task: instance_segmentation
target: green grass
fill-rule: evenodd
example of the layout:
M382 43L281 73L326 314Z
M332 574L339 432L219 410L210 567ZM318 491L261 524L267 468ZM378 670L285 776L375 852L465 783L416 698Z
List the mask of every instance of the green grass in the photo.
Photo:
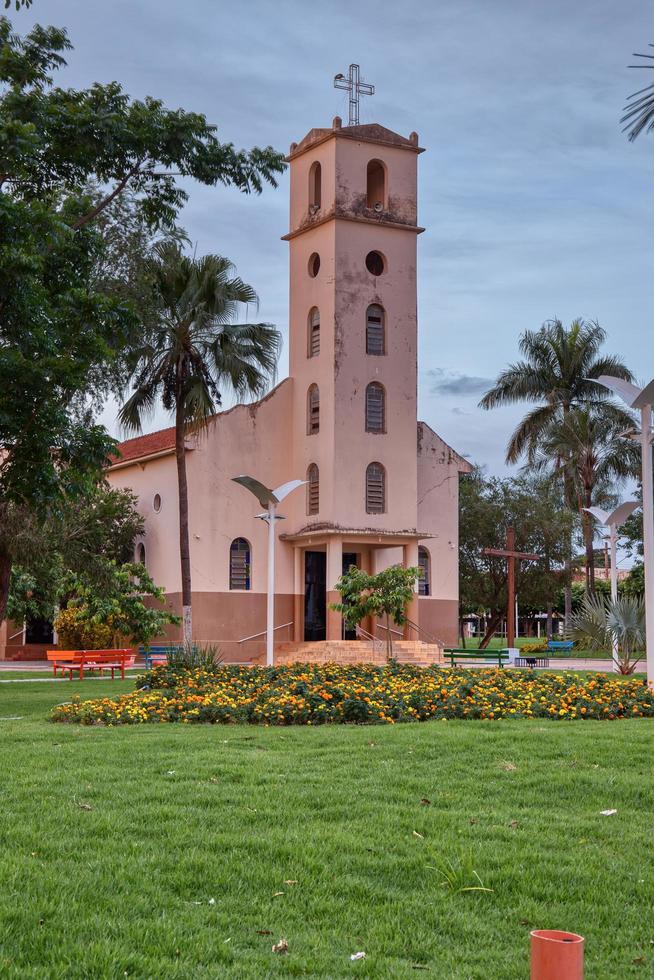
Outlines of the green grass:
M53 679L53 673L52 669L38 670L2 669L0 672L0 682L5 681L25 680L30 679L38 680ZM135 677L145 672L142 666L138 668L130 668L126 670L126 676ZM68 675L62 676L60 672L56 679L61 680L69 681ZM95 679L99 679L98 674L90 675ZM116 671L116 679L121 676ZM105 674L103 679L107 679L107 674ZM85 678L89 676L85 674Z
M612 723L438 722L390 727L279 728L162 726L107 729L54 725L45 720L51 705L77 692L91 696L118 694L132 686L127 682L0 685L0 764L2 776L0 827L0 976L27 978L214 978L321 977L410 978L426 967L425 975L458 980L515 980L528 975L529 928L567 928L587 937L587 980L654 976L654 938L648 911L654 902L654 874L649 856L654 794L651 772L654 726L644 719ZM460 891L473 870L491 892ZM456 870L457 888L444 887L440 867ZM272 954L271 944L287 937L288 956ZM355 964L348 957L362 949L368 956ZM613 818L599 815L607 807L619 810Z

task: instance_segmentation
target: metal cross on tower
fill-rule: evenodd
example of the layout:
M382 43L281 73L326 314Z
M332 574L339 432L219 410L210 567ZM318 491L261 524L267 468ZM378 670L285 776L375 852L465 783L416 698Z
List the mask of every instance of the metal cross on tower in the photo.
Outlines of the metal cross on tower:
M350 64L347 78L341 73L334 76L334 88L345 90L349 92L349 126L359 125L359 101L360 95L374 95L375 90L373 85L362 81L360 77L360 66L357 64Z

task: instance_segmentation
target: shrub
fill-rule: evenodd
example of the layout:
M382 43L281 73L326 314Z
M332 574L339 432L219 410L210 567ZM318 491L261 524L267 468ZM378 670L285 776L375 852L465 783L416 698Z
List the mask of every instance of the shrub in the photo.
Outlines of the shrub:
M519 651L523 654L546 652L548 648L547 641L537 642L522 644Z
M115 699L76 701L53 709L52 720L94 724L138 724L148 722L178 722L247 723L268 725L358 723L388 723L442 719L465 719L536 718L556 720L611 720L630 717L654 717L654 695L641 678L620 678L612 674L539 673L498 669L446 669L435 667L315 664L255 668L211 663L201 667L160 665L139 681L146 686Z

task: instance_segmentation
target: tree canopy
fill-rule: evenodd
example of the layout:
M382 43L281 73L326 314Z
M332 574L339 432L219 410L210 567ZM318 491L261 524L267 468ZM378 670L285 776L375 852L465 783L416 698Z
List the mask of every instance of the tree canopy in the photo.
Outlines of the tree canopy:
M58 496L85 491L97 478L114 444L89 408L113 389L126 352L143 342L143 311L134 297L109 286L102 270L110 249L99 222L121 195L132 194L133 210L148 229L171 229L188 194L177 179L190 177L207 186L227 184L245 193L259 193L265 184L273 186L284 167L283 156L269 147L240 150L217 139L216 128L198 113L167 109L158 99L132 100L116 81L80 90L58 87L54 79L72 45L64 29L36 26L21 38L3 16L0 26L0 524L6 528L13 519L8 510L44 514ZM0 543L0 623L4 617L14 551Z

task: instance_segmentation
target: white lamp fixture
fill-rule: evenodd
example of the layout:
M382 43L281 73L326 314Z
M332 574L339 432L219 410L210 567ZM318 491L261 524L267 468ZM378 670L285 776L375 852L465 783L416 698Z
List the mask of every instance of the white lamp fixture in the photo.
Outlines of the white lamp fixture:
M645 589L646 645L647 679L649 688L654 688L654 500L652 456L652 440L654 433L652 426L652 407L654 403L654 378L643 389L622 379L607 375L603 375L596 379L590 379L619 395L630 408L641 411L641 432L634 432L631 437L640 443L642 467L643 519L643 542Z
M274 647L274 606L275 584L275 525L277 521L285 518L277 513L276 508L292 491L303 485L307 481L297 480L290 481L273 490L269 489L256 479L245 474L231 479L249 490L266 509L266 513L256 515L258 519L264 520L268 525L268 554L266 653L266 666L272 666L274 661L273 651Z
M615 603L618 595L617 560L617 543L618 539L617 528L623 524L630 515L639 505L639 501L628 501L621 504L610 513L599 507L583 508L589 513L604 527L609 530L610 559L611 599ZM618 646L617 639L615 636L612 643L613 665L614 671L618 671Z

